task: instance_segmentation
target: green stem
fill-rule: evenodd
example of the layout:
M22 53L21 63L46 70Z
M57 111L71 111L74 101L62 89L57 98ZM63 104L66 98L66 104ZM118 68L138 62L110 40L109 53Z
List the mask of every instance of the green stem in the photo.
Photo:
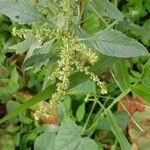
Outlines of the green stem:
M93 83L94 85L94 102L92 106L91 110L88 117L84 126L84 129L86 129L88 125L90 119L94 109L97 103L96 91L96 87L95 83Z
M104 116L107 112L108 111L118 102L124 97L132 90L130 88L120 94L115 100L114 98L114 101L106 108L105 109L102 114L100 109L100 111L99 111L95 117L95 118L99 118L97 120L88 130L93 130L93 132L96 128L98 122L100 121L101 117L98 116Z

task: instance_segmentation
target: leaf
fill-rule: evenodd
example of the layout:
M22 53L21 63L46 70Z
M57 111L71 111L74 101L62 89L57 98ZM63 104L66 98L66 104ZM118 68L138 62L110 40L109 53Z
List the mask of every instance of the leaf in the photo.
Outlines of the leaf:
M142 77L145 77L150 75L150 58L145 64L143 68L142 75Z
M145 100L149 103L150 103L150 87L146 86L142 84L139 84L133 87L132 88L132 92L134 93Z
M54 147L56 135L55 133L46 132L40 135L40 136L36 138L34 145L34 150L54 150Z
M44 62L49 59L50 59L51 62L57 60L58 59L58 55L57 57L55 53L46 53L44 54L35 54L30 57L26 59L22 66L24 69L28 67L32 66L36 64L40 64Z
M6 82L8 82L6 86L5 84L5 87L0 87L0 95L5 94L10 94L15 92L19 89L19 85L18 81L19 77L18 73L15 67L14 67L11 72L11 78Z
M107 112L107 114L108 120L111 125L112 126L110 126L112 131L116 137L120 145L122 150L131 150L131 147L127 139L123 133L123 132L119 126L118 125L114 116L110 110Z
M25 61L22 66L24 69L28 67L35 65L33 64L38 64L43 62L49 58L50 56L50 54L48 53L46 54L37 54L33 55L25 60Z
M37 48L35 49L33 53L34 54L41 54L48 53L54 41L53 39L49 41L44 43L42 46L43 47Z
M116 5L114 5L110 2L107 0L93 0L95 1L90 1L89 6L97 13L101 16L101 15L104 16L111 17L109 18L115 19L119 21L123 21L123 16L121 12L114 6Z
M42 19L42 17L39 13L38 11L37 11L29 5L30 4L25 1L27 0L1 0L0 3L0 12L1 12L7 16L9 17L16 22L20 23L21 24L30 24L35 21L37 21L41 19Z
M114 74L118 84L120 84L118 86L120 87L122 91L124 91L128 89L130 85L129 82L128 68L125 60L123 59L119 59L115 64L114 62L113 68Z
M89 80L87 81L82 83L69 90L70 91L66 94L71 94L76 95L74 94L81 95L79 94L84 95L88 94L93 93L93 82Z
M141 44L133 39L128 37L120 32L112 29L104 29L96 34L94 39L93 42L94 47L98 50L103 54L110 56L126 58L140 56L148 56L149 54L146 48Z
M76 117L79 123L81 120L82 120L85 114L85 103L81 104L78 108L76 113Z
M81 141L81 142L78 148L76 149L79 150L98 150L98 146L96 142L93 140L89 138L83 138Z
M8 52L14 52L14 50L17 54L21 54L25 52L29 49L31 45L35 40L35 38L30 36L31 37L29 37L22 42L14 45L10 47L9 48Z
M123 130L125 130L126 126L127 128L128 122L129 117L127 113L128 112L123 111L119 112L114 113L114 116L119 127ZM98 125L97 128L99 129L103 129L107 131L111 131L111 125L108 120L108 117L104 118L100 120Z
M16 101L10 100L7 102L6 109L7 107L7 112L9 113L13 112L16 108L20 106L20 103ZM12 118L11 122L17 123L18 121L17 117L13 117L15 118Z
M29 108L35 104L40 101L43 101L50 98L53 92L55 92L56 88L56 83L52 85L51 85L41 92L40 92L28 101L23 104L19 107L17 108L12 112L8 114L3 118L0 120L0 124L10 119L14 116L27 109L28 108ZM94 72L95 73L100 75L103 72L109 67L117 60L114 58L103 56L99 59L101 60L90 69L90 70ZM81 83L84 82L89 79L89 77L82 73L77 72L77 73L72 74L70 78L70 88L72 88Z
M55 145L55 149L58 150L76 150L77 146L81 143L80 142L81 137L80 137L83 133L84 132L83 128L82 128L78 126L73 122L69 120L65 120L64 123L63 121L60 127L60 129L56 138Z

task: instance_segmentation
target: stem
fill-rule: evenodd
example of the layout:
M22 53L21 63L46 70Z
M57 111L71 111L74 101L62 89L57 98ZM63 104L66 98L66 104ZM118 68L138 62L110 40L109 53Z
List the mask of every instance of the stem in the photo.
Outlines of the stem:
M129 87L127 90L123 92L110 104L101 115L103 115L109 110L118 102L130 92L131 90Z
M84 126L84 129L86 129L92 114L95 107L97 103L96 91L96 87L95 83L93 83L94 85L94 102L92 106L91 110L88 117Z
M97 103L95 100L92 106L91 110L88 117L84 126L84 129L86 129L90 119L93 111Z
M121 104L125 111L126 111L133 122L142 133L144 131L139 125L133 118L130 113L122 103ZM122 92L124 91L121 87L114 74L112 70L110 70L111 73L114 80ZM126 99L128 99L127 95L126 97L125 95ZM136 84L135 83L135 85L136 85Z
M97 121L87 130L91 130L93 127L93 132L95 130L98 122L100 121L101 117L97 117L100 116L104 116L107 112L108 111L118 102L124 97L132 90L130 88L120 94L115 100L114 98L114 101L106 108L105 109L102 114L101 111L97 113L98 114L94 117L99 119L97 119Z

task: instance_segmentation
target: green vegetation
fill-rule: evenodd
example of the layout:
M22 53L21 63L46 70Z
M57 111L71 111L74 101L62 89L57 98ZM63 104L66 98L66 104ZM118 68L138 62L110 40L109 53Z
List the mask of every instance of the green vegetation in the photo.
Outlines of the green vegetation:
M148 116L150 115L150 56L149 52L150 42L150 21L149 17L150 9L150 0L144 0L74 0L1 0L0 3L0 119L0 150L104 150L148 150L150 146L150 125Z

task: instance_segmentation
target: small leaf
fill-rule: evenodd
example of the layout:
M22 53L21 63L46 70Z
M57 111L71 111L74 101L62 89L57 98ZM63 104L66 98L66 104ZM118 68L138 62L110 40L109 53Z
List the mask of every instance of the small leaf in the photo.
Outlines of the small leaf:
M146 86L142 84L139 84L133 87L132 88L133 93L134 93L145 100L149 103L150 103L150 87Z
M54 150L54 147L56 135L55 133L51 133L47 132L40 135L40 136L36 138L34 145L34 150Z
M29 49L31 45L35 40L35 38L33 37L29 37L22 42L17 44L10 47L9 48L8 52L14 52L15 50L16 54L21 54L25 52Z
M120 32L112 29L104 29L96 34L94 39L93 42L95 49L99 50L101 53L110 56L119 57L130 58L128 57L144 56L148 56L149 54L146 48L141 44L133 39L128 37Z
M45 53L43 54L37 54L33 55L25 60L25 61L22 66L24 69L28 67L32 66L36 64L41 64L47 60L49 59L50 62L52 62L58 59L58 55L57 57L56 53Z
M123 16L121 12L114 6L116 5L114 5L110 2L107 0L92 0L94 1L90 1L89 6L93 8L91 9L95 9L93 10L96 11L101 17L101 15L103 16L107 16L113 19L115 19L119 21L123 21Z
M1 0L0 3L0 12L1 12L9 17L13 20L21 24L30 24L35 21L42 19L42 17L39 13L38 11L37 11L26 2L26 0Z
M79 123L81 120L82 120L85 114L85 103L81 104L78 108L76 113L76 117Z
M125 60L123 59L119 59L115 64L114 62L113 68L114 74L118 84L119 84L119 86L123 92L124 91L127 90L129 87L130 86L129 81L128 68Z

